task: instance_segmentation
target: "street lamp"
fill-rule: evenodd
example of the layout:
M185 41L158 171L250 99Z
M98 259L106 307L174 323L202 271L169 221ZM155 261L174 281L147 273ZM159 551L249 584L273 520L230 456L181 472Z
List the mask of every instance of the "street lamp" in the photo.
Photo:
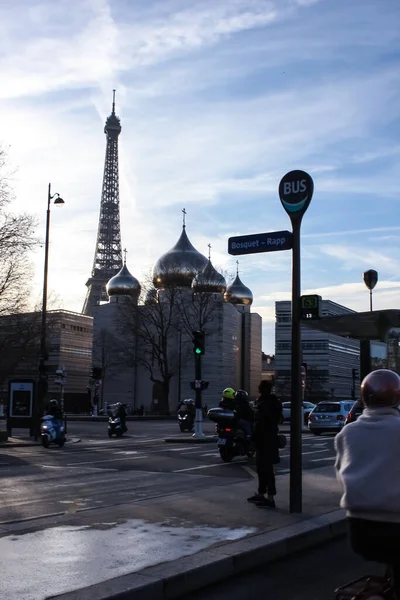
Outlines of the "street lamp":
M49 182L48 189L47 203L46 224L45 249L44 271L43 288L42 311L41 327L40 348L39 377L40 390L39 395L39 402L38 411L42 408L44 397L47 391L46 372L46 362L47 358L46 345L47 330L46 326L47 308L47 295L48 273L49 243L50 219L50 204L53 199L56 206L60 206L64 204L64 201L58 193L51 195L51 185Z
M372 291L376 285L376 284L378 280L378 274L376 270L371 269L363 273L363 279L366 286L369 290L370 298L370 311L374 310L373 309L372 304Z

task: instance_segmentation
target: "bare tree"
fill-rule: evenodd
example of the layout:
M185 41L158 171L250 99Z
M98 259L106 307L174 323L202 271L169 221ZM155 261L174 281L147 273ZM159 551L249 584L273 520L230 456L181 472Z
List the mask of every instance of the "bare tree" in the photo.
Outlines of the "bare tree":
M0 316L5 314L20 313L27 310L30 297L30 288L29 284L32 273L28 258L29 252L38 244L38 240L35 236L36 221L32 215L26 213L14 214L9 210L10 204L14 197L11 185L11 174L7 167L6 152L0 148L0 254L2 258L0 265Z
M152 301L144 301L138 306L127 296L121 306L117 338L123 340L124 348L118 353L121 360L127 364L141 366L148 372L150 380L162 391L158 407L161 412L170 413L169 397L171 379L178 373L179 364L186 363L191 354L188 348L194 329L212 333L211 322L215 323L215 315L218 304L212 294L200 290L196 292L176 286L167 286L155 295L153 284L149 276L142 289L142 298L152 298ZM183 339L183 344L178 343L181 335Z

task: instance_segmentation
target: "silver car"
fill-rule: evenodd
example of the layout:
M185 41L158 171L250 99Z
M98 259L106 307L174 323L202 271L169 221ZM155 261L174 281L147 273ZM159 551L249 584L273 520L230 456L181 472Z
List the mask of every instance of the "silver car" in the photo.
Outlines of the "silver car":
M317 404L310 414L308 420L308 426L310 431L315 435L319 435L324 432L339 432L345 424L346 418L354 404L354 400L343 400L341 401L324 401Z

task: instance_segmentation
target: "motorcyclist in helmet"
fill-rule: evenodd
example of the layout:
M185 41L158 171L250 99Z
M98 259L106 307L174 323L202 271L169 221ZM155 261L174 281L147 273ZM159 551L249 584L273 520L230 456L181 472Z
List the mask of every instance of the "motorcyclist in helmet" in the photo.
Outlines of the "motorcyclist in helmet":
M400 377L393 371L382 369L372 372L363 379L361 386L361 399L365 407L363 414L356 421L345 426L335 439L335 447L337 455L336 468L344 490L340 505L347 510L351 543L354 551L366 559L383 563L392 567L394 592L400 600L400 413L398 409L400 402Z
M219 404L220 407L223 408L229 409L234 411L236 409L235 396L235 390L232 388L225 388L222 394L222 396L221 400Z
M238 425L249 439L252 435L254 418L254 414L252 409L250 406L248 398L248 393L243 390L238 390L235 394L236 409L238 421L237 420Z
M194 421L196 413L195 404L195 403L194 399L190 398L186 398L180 402L177 409L177 413L179 414L188 413L193 419Z
M53 416L54 419L59 419L60 421L63 417L63 415L59 402L55 399L51 399L49 403L45 412L45 414L52 416Z

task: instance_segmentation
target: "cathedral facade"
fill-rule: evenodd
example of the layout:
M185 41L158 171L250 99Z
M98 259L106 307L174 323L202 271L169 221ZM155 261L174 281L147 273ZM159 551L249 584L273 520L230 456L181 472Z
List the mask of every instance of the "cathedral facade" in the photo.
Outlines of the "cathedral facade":
M174 411L179 401L195 395L190 385L194 380L193 330L205 331L205 352L202 358L202 378L209 385L203 392L203 403L210 407L218 404L223 388L245 389L252 398L256 397L261 374L261 337L262 321L260 315L251 311L253 296L251 290L242 283L238 273L230 286L207 258L194 248L187 235L185 223L180 237L174 247L159 258L153 268L152 281L142 284L129 272L125 261L120 271L109 280L106 287L109 301L94 307L93 354L93 366L102 369L101 406L119 401L136 410L142 407L147 412L162 413Z

